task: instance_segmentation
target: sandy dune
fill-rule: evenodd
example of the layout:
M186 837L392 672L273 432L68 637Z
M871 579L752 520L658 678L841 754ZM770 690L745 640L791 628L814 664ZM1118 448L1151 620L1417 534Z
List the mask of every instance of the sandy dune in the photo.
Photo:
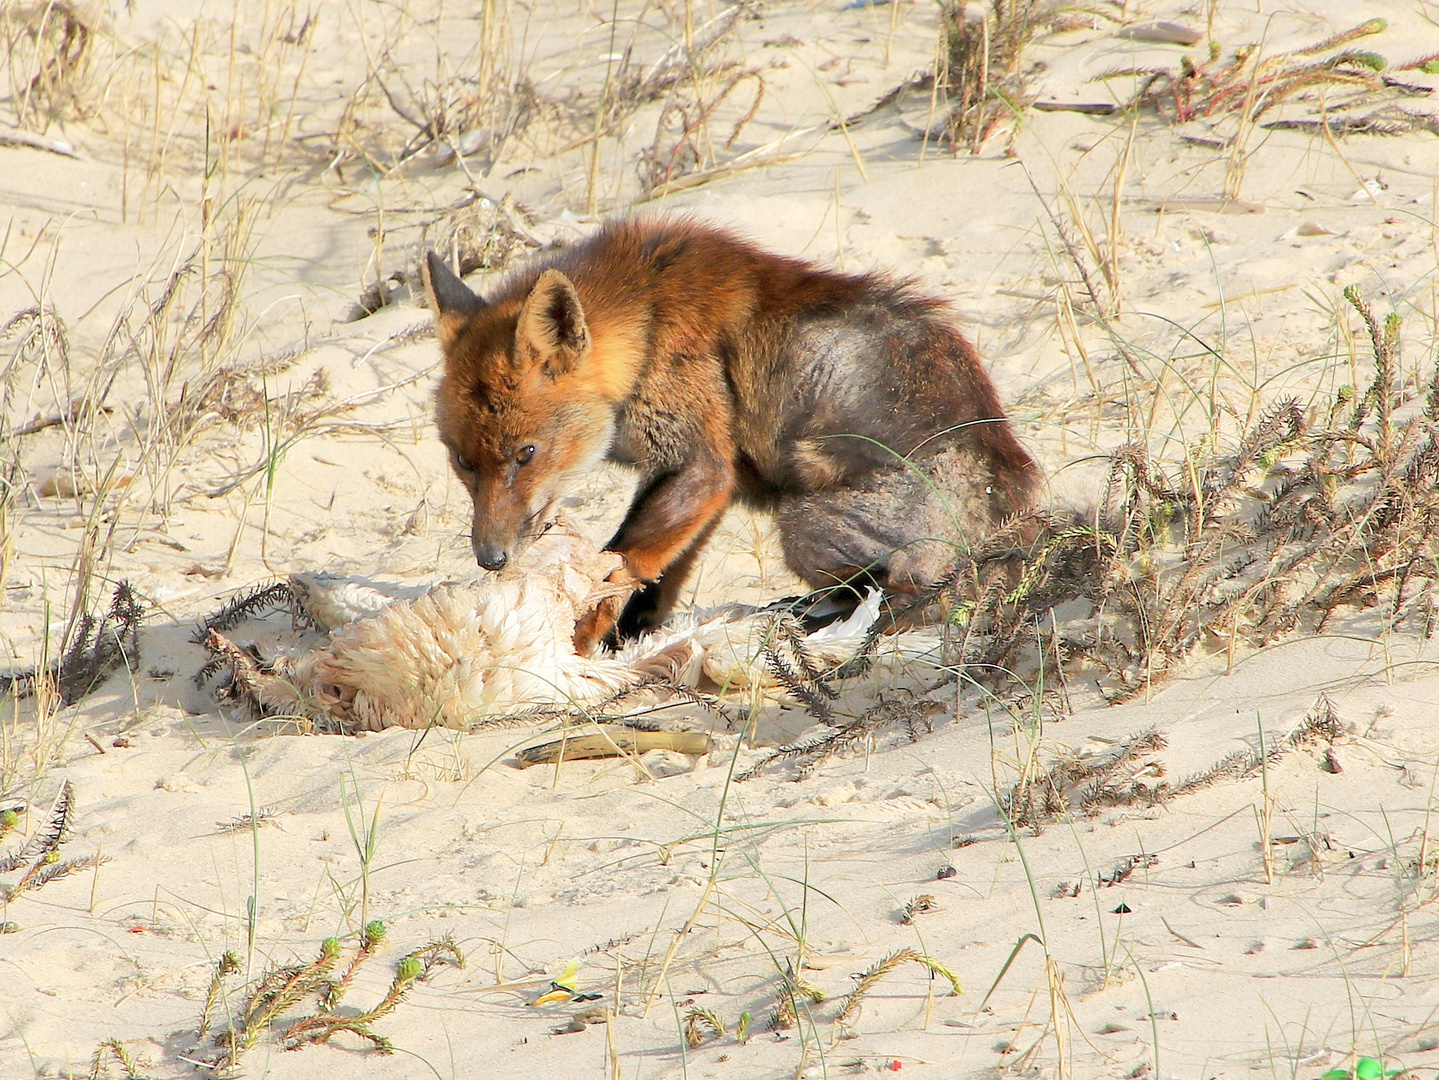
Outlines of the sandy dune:
M1423 618L1347 604L1261 648L1219 626L1151 690L1110 706L1080 662L1041 699L927 668L851 681L836 707L841 717L927 693L940 705L814 766L777 761L738 781L778 745L822 730L793 700L735 695L732 727L694 707L676 715L713 731L713 751L519 769L514 754L554 724L316 736L248 719L192 680L207 658L193 627L238 591L302 570L364 575L413 586L475 577L466 536L469 512L427 415L440 352L406 277L427 243L468 245L477 288L525 252L585 235L606 212L695 213L816 261L909 273L953 303L1047 475L1055 507L1093 508L1117 447L1138 441L1176 477L1289 394L1317 427L1336 398L1375 379L1368 335L1342 290L1402 319L1393 389L1419 408L1433 374L1439 307L1435 74L1439 19L1434 4L1153 1L1042 11L1004 92L1047 105L1013 114L993 100L993 129L953 154L941 126L953 102L931 90L940 12L922 4L567 5L417 0L391 4L138 0L124 5L6 5L0 24L0 382L0 668L48 664L78 611L101 611L122 578L145 606L137 659L69 706L49 695L0 702L0 807L19 810L0 855L21 849L66 783L74 800L59 858L100 861L39 885L24 861L0 873L0 1075L181 1077L225 1058L212 1033L235 1026L265 972L313 962L331 936L348 965L369 919L386 929L336 1011L394 1043L386 1056L352 1033L286 1052L285 1031L317 1008L313 994L254 1030L237 1072L269 1077L832 1076L1317 1077L1368 1056L1424 1076L1439 1065L1434 795L1439 766L1439 675ZM1349 49L1382 56L1392 86L1314 77L1268 108L1258 92L1186 119L1159 74L1209 54L1321 66ZM686 603L759 602L796 592L769 520L733 511L711 544ZM1163 733L1111 777L1130 805L1065 803L1023 827L1006 823L1011 789L1068 755L1095 766L1150 728ZM566 497L565 514L602 541L623 512L629 478L605 471ZM438 939L455 944L467 963L436 962L388 1014L367 1020L406 955ZM909 961L848 1002L857 974L904 948L953 970L965 992ZM233 631L267 655L296 636L288 614L273 613ZM228 949L239 957L196 1036L216 966ZM1297 54L1374 17L1366 37ZM1104 116L1149 84L1158 105ZM574 960L574 985L535 1005ZM1209 782L1182 785L1235 755ZM1387 134L1348 131L1367 116Z

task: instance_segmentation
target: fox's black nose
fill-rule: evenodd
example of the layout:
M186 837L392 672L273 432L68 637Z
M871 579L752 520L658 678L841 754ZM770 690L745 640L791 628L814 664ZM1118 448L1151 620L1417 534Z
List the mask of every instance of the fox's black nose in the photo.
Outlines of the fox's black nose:
M476 547L475 553L478 564L487 571L498 571L505 567L508 561L508 554L502 548Z

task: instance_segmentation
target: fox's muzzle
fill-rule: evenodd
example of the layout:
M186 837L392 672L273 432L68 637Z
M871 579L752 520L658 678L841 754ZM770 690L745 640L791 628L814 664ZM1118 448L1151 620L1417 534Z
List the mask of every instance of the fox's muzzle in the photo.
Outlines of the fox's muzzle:
M484 518L477 512L473 520L471 535L471 546L478 565L487 571L499 571L507 565L511 557L527 546L521 537L503 535L506 530L496 529L492 520Z
M513 496L508 501L503 497L509 493L499 484L475 491L471 533L471 547L479 566L488 571L498 571L504 568L510 560L527 546L523 534L524 530L521 524L525 515L522 507L513 505Z
M494 497L508 493L505 489L492 489L488 500L476 495L471 533L471 546L478 565L487 571L499 571L524 552L542 529L536 525L552 504L547 500L538 511L532 511L521 501Z
M504 549L494 546L475 542L473 547L477 562L483 569L490 571L499 571L507 565L509 556Z

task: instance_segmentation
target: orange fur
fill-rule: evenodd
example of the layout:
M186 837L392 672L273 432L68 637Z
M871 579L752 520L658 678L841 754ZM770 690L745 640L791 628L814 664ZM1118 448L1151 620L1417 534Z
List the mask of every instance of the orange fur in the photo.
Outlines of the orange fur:
M942 302L918 294L911 284L877 275L847 275L767 252L731 234L688 220L618 220L576 246L547 254L530 268L505 280L485 302L468 291L433 254L426 264L426 281L447 363L436 401L440 433L475 503L472 539L478 561L494 569L532 538L567 482L608 457L640 472L640 490L610 548L624 554L627 574L645 589L626 610L620 629L631 633L662 618L714 522L734 498L778 512L791 568L815 585L861 577L876 584L911 587L937 575L955 545L977 538L1002 517L1033 504L1039 472L1007 424L996 393L969 342L948 322ZM581 645L606 632L613 612L580 629ZM938 499L912 483L916 472L943 480Z

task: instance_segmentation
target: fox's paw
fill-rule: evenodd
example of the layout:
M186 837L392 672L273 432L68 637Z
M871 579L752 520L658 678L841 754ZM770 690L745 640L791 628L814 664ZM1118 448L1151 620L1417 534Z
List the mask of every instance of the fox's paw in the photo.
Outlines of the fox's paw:
M623 564L608 575L604 584L590 596L595 605L577 620L574 635L574 646L579 655L590 655L598 644L613 630L630 596L643 585Z
M619 596L611 595L600 600L595 607L580 617L576 622L574 634L574 646L577 653L583 656L592 654L597 644L610 633L618 619L628 593Z

